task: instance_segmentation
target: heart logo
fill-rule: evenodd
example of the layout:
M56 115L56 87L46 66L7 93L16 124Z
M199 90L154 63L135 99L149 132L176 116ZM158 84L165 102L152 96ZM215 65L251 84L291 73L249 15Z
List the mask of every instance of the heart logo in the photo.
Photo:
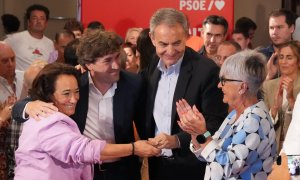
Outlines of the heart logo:
M221 0L217 1L215 1L215 5L216 7L219 11L222 10L225 5L225 1Z

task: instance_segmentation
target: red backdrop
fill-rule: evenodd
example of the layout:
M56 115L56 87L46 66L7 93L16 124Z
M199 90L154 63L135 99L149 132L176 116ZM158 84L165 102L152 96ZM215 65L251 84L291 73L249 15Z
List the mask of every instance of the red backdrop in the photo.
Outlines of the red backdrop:
M140 27L144 28L149 27L149 21L151 16L157 9L165 7L169 7L177 9L181 11L188 16L190 23L190 33L196 35L200 35L201 25L203 19L209 15L213 14L220 15L224 16L227 20L229 24L229 32L231 32L234 24L233 20L234 0L105 0L82 0L81 8L81 18L84 25L86 26L90 21L97 20L103 23L106 29L115 31L123 37L124 37L126 32L128 28L135 27Z

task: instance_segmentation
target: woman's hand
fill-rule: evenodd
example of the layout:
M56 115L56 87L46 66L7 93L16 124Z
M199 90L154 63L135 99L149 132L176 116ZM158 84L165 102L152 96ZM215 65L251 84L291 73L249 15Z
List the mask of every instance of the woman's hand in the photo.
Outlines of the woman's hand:
M177 121L179 126L181 127L181 129L187 132L192 135L197 135L205 133L207 131L206 126L205 118L203 116L198 110L194 104L193 109L187 102L186 100L182 99L183 100L179 100L176 104L177 106L177 110L180 120L181 121Z
M274 100L274 104L271 108L271 114L273 119L275 118L278 112L279 108L281 108L283 100L283 90L281 80L279 86L279 87L275 95L274 99L275 101Z
M285 89L287 93L286 97L288 101L289 105L289 106L291 109L292 110L294 106L295 100L293 93L293 87L294 89L293 83L294 83L293 79L292 79L289 77L282 77L281 82L282 89Z

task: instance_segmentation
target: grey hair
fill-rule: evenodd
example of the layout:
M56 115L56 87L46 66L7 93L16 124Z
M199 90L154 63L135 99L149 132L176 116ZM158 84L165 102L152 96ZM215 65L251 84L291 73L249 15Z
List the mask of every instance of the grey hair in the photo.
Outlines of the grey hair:
M175 9L171 8L162 8L158 10L157 10L151 18L150 21L150 33L152 34L154 33L154 29L159 25L163 23L167 24L169 26L173 26L177 24L180 24L183 28L187 36L189 32L189 27L187 19L185 15L181 12Z
M262 54L254 50L246 50L239 52L227 58L223 65L222 65L219 76L221 77L225 77L230 79L234 79L241 80L247 83L249 93L253 95L257 95L261 92L261 88L264 81L266 77L266 57Z

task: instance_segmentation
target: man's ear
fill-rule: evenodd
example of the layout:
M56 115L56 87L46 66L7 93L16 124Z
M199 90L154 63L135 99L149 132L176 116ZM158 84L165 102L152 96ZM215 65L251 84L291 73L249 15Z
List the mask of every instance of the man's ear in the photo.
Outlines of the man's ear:
M90 71L94 70L93 69L93 64L91 63L89 64L85 64L86 69Z
M156 46L154 35L153 33L149 32L149 36L152 42L153 46L157 47Z

